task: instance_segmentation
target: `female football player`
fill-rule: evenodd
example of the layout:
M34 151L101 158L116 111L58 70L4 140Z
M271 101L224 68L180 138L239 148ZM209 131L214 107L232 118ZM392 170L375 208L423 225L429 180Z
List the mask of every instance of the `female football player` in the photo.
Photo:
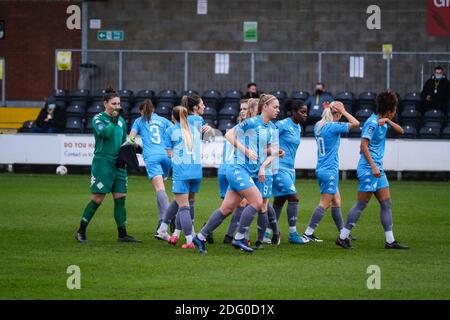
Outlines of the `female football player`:
M300 144L301 134L301 123L305 122L307 117L307 106L301 101L290 101L286 104L286 108L291 112L291 117L275 122L278 130L280 149L285 152L284 157L279 159L279 171L274 175L273 188L274 200L273 205L276 215L276 221L278 221L283 207L286 201L288 202L287 207L287 214L289 227L290 231L288 241L293 244L303 244L307 242L297 231L296 227L298 212L298 204L299 200L297 196L297 191L295 185L295 170L294 166L296 153ZM274 232L271 243L276 244L280 242L280 235L279 230L273 230ZM266 239L270 233L266 232Z
M234 237L232 244L235 248L243 250L247 252L253 252L253 249L249 247L245 237L245 233L249 228L257 212L262 211L263 207L262 191L257 188L255 181L259 181L259 186L264 185L260 168L264 172L272 156L278 156L278 151L277 146L271 146L272 135L276 129L274 124L270 121L276 118L279 112L279 104L278 100L274 95L261 95L258 108L258 116L246 119L227 132L225 136L228 141L236 148L235 153L235 163L227 168L227 179L230 184L229 188L220 207L212 213L207 223L198 234L194 237L193 241L201 253L206 253L206 236L220 225L227 216L231 214L241 201L241 197L245 198L248 202L248 206L243 210L239 224L238 231Z
M172 190L178 209L177 213L181 226L186 238L186 243L181 248L190 249L196 248L192 242L193 232L192 225L193 225L190 212L189 195L193 193L197 193L202 179L201 152L201 143L200 132L194 127L189 125L188 118L188 109L182 106L176 106L172 112L172 119L175 125L167 130L165 136L165 144L168 154L172 159L172 179L173 181ZM166 213L157 234L167 234L168 221Z
M80 225L75 237L78 242L87 242L86 230L96 211L102 203L106 194L111 192L114 200L114 216L118 231L118 242L142 242L127 234L126 227L126 214L125 201L127 190L127 172L125 168L120 168L116 167L116 162L121 145L126 141L127 133L125 120L119 115L120 103L120 97L112 88L108 88L105 92L103 100L105 111L94 116L92 120L95 142L95 147L91 170L91 185L90 190L92 194L91 199L84 210Z
M374 193L380 205L380 220L385 232L386 241L385 246L386 249L408 249L409 247L401 244L395 240L392 229L392 205L389 184L383 168L383 160L385 147L386 135L388 128L391 127L396 134L404 134L402 127L392 121L397 109L398 100L396 94L391 91L386 91L378 94L376 98L376 112L372 116L368 118L363 127L361 135L360 158L357 169L357 172L359 184L357 202L351 209L347 218L347 222L336 240L336 244L346 249L352 248L348 237L351 230L356 224L362 212L366 206Z
M168 208L169 202L165 189L164 182L168 176L171 168L171 161L167 154L164 143L164 137L166 130L174 125L169 120L154 113L154 106L150 100L145 100L139 107L142 116L136 119L132 127L129 137L131 143L135 143L136 136L140 134L143 144L143 153L142 153L146 168L148 177L156 190L157 202L159 217L158 229L164 214Z
M319 183L321 196L319 205L315 209L312 215L308 226L304 234L305 237L311 241L318 242L323 242L313 233L322 219L327 209L331 206L331 214L338 230L343 229L343 220L340 206L341 200L338 186L339 182L339 161L338 154L341 134L348 133L351 128L355 128L359 126L359 121L346 111L342 102L337 101L333 101L328 107L324 109L321 120L317 122L314 128L314 132L318 150L317 155L316 175ZM349 122L348 123L340 122L339 121L343 115Z

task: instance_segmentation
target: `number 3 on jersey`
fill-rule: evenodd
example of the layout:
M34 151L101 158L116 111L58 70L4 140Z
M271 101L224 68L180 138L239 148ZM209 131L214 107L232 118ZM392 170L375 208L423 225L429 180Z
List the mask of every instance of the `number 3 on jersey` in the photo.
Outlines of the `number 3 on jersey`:
M150 126L150 132L152 133L152 137L151 138L152 142L156 144L160 144L161 142L161 138L159 130L159 127L155 125L151 125L153 126Z
M317 143L320 157L321 156L325 156L326 152L325 151L324 138L322 137L318 137L317 139Z

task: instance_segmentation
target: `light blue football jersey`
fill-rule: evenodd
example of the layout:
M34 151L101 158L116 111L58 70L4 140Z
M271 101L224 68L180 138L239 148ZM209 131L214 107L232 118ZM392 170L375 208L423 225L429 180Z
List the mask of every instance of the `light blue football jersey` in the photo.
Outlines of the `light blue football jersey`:
M317 128L318 124L315 125L314 130L315 137L318 149L317 157L318 157L316 168L317 171L334 171L339 170L339 158L338 154L340 143L340 135L343 133L348 133L350 129L350 123L332 122L326 122L322 127L318 135L317 132Z
M369 144L368 148L371 156L376 165L381 169L383 168L383 160L385 148L386 137L387 131L389 127L386 122L382 127L378 123L379 119L377 114L373 113L367 120L364 125L362 130L361 137L369 140ZM370 166L363 154L360 151L360 159L358 164L358 168L366 167L370 168Z
M258 156L256 160L251 160L240 151L241 150L236 149L235 156L236 165L244 167L253 177L257 176L260 167L267 157L267 148L272 144L272 140L274 140L277 130L276 126L271 122L265 124L260 115L259 115L248 119L247 119L235 126L238 141L243 144L246 148L255 152Z
M294 168L295 159L296 153L301 141L301 125L293 122L291 118L287 118L276 122L276 127L278 128L279 142L279 148L285 152L285 156L279 159L279 165L280 169L290 169Z
M151 116L150 121L145 121L145 119L141 117L136 119L134 122L131 130L141 137L143 144L143 156L147 158L151 157L153 155L155 156L166 155L166 152L164 140L164 136L167 129L173 126L172 122L154 113Z
M183 141L181 128L179 122L166 131L165 140L166 149L170 149L173 150L172 165L172 178L177 181L181 180L200 179L202 176L201 153L202 141L201 143L200 132L190 125L190 130L193 137L193 145L191 149L188 149Z

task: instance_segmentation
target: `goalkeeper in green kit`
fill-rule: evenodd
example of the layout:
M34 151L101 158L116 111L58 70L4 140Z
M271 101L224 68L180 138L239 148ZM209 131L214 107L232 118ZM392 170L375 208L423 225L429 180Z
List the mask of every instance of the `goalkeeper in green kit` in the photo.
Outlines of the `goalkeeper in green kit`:
M91 199L84 210L80 225L75 237L78 242L87 242L86 231L88 225L97 210L103 201L107 193L111 192L114 200L114 216L118 231L118 242L142 242L127 234L126 229L126 215L125 202L127 190L127 173L126 169L117 167L116 163L121 145L126 141L127 133L125 120L119 115L120 103L120 96L111 88L105 89L104 102L105 111L95 115L92 120L92 124L95 140L95 149L92 163L91 172L90 190L92 194Z

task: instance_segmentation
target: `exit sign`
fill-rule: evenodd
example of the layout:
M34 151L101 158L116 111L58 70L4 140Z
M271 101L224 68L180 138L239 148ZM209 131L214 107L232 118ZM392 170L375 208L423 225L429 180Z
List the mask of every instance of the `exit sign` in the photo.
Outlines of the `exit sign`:
M102 30L97 32L97 39L100 41L123 41L124 39L124 31L122 30Z

